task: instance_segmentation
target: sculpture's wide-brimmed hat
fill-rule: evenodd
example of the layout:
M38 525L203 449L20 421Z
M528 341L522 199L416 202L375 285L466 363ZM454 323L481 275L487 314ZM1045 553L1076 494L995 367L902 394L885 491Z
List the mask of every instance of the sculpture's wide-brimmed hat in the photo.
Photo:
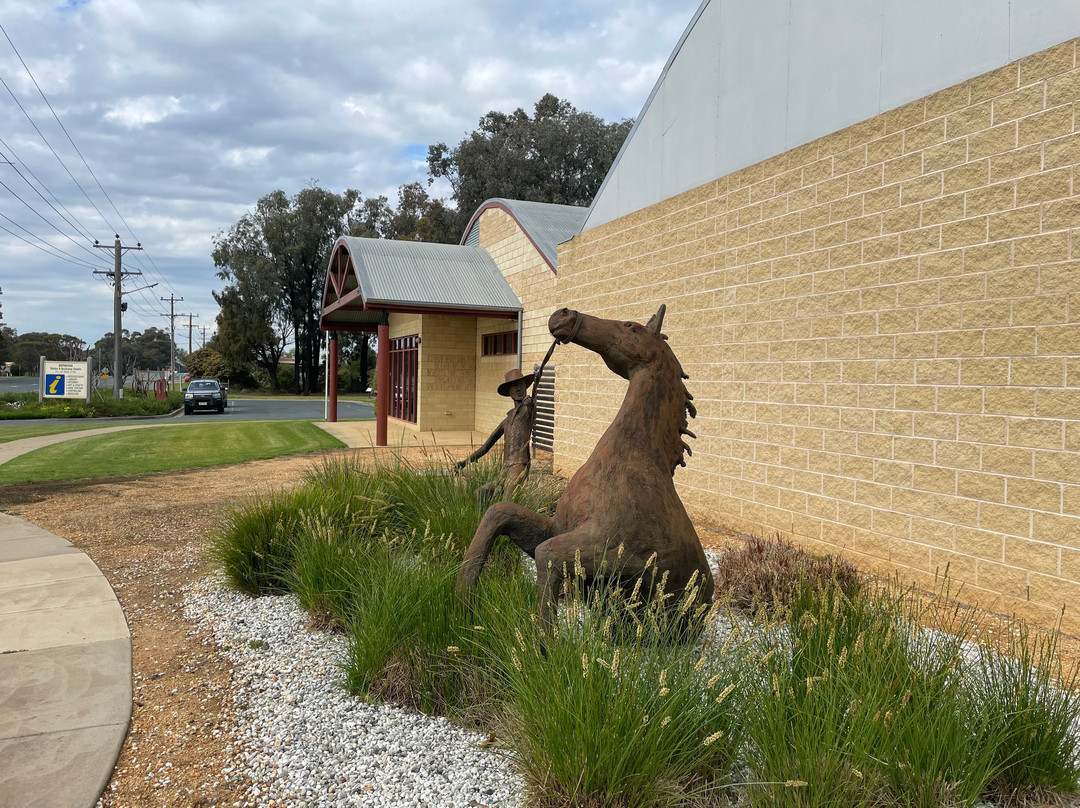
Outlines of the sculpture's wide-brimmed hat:
M503 396L509 396L509 387L513 384L520 382L527 384L531 384L534 380L536 374L523 375L519 369L516 368L509 371L505 374L505 380L497 389L499 394Z

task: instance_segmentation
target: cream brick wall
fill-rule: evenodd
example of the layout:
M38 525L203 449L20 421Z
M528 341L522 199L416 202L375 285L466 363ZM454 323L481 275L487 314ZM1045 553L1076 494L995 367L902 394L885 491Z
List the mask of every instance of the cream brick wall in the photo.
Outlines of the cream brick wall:
M1080 69L1074 40L929 96L579 235L560 249L557 303L604 317L644 320L662 303L669 304L665 329L688 374L699 411L694 455L675 480L693 514L748 530L779 532L816 551L842 552L869 572L898 570L927 588L947 564L969 599L1051 624L1066 602L1065 629L1080 633L1080 195ZM625 384L582 348L558 350L556 459L564 471L580 466L620 405Z
M436 315L423 315L422 320L420 370L419 382L421 391L418 428L424 430L473 430L475 421L476 337L476 319L471 317Z
M499 267L522 304L523 310L522 343L522 372L527 373L542 360L552 340L547 328L547 320L555 309L556 277L540 253L511 216L501 209L491 208L482 213L478 223L480 245L486 249ZM557 354L553 361L559 361Z
M509 398L498 395L497 388L505 379L505 373L517 366L517 356L482 356L483 335L517 330L517 320L479 318L477 322L476 357L476 413L475 430L488 434L502 422L513 403Z

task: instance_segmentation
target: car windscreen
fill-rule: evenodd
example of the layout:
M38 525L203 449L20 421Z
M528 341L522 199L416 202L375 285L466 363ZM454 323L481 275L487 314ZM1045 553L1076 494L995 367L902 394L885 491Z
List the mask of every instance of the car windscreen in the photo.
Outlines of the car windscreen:
M188 387L188 391L214 391L218 390L218 385L213 382L191 382Z

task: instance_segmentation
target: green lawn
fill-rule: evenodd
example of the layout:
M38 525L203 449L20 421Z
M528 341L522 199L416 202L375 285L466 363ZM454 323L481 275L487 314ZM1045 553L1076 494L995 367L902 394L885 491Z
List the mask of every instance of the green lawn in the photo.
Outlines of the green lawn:
M304 421L217 423L149 428L79 438L37 450L0 465L0 484L98 477L224 465L291 454L344 447L342 443L311 423Z
M111 425L107 422L97 421L93 423L63 424L20 424L9 422L0 423L0 443L8 442L25 438L37 437L67 432L106 428Z

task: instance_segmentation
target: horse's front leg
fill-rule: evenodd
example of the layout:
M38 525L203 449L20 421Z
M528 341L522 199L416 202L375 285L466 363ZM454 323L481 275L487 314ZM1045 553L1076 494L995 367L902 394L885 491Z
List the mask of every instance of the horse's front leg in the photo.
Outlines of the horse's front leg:
M592 523L588 522L572 530L555 536L537 546L534 556L537 568L538 608L541 623L548 634L552 633L556 616L556 604L565 580L564 569L569 576L574 574L575 564L580 564L585 580L590 581L600 573L605 562L605 541L597 533Z
M500 502L491 506L485 513L468 549L457 580L458 593L469 595L474 591L481 573L498 535L506 535L525 553L531 557L535 557L536 547L552 537L552 518L538 514L512 502Z

